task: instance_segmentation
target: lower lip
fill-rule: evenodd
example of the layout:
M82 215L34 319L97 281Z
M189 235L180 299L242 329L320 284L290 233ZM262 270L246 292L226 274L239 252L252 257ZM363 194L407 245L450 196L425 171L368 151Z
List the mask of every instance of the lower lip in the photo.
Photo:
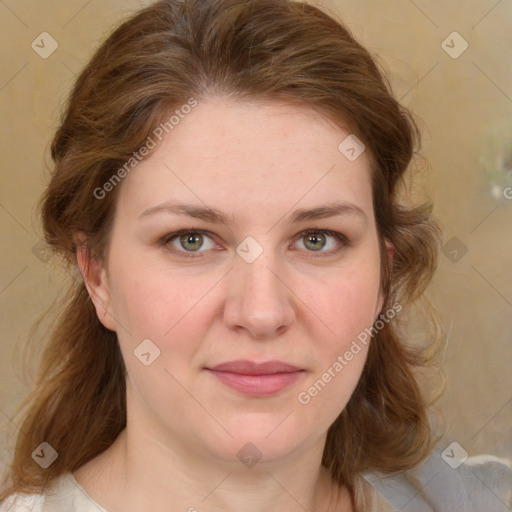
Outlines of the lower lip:
M271 396L276 394L293 384L303 373L303 371L261 375L250 375L234 373L222 371L207 370L225 384L235 390L250 396Z

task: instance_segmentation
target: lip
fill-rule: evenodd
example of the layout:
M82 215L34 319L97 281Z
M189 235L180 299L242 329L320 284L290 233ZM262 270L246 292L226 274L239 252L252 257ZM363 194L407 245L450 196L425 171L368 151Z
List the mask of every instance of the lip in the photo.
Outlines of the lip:
M227 372L248 375L267 375L279 373L288 373L301 371L301 368L295 366L287 363L275 360L258 363L247 360L238 360L234 361L225 362L208 369L215 371Z
M271 396L277 394L293 384L304 372L304 370L293 365L279 361L269 361L260 363L244 360L232 361L220 364L212 368L204 368L210 373L220 380L224 384L233 389L247 395L256 397Z

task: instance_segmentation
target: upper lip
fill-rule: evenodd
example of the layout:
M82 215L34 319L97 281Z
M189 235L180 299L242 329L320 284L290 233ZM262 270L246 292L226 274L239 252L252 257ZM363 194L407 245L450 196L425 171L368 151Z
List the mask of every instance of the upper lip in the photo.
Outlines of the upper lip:
M284 373L290 373L300 371L302 369L292 365L278 360L257 363L247 360L237 360L223 363L207 369L215 371L219 371L249 375L266 375Z

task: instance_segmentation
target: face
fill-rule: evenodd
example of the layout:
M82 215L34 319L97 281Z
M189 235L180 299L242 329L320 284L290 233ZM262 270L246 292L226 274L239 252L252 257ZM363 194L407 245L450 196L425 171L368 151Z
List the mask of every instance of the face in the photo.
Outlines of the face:
M160 145L125 178L120 189L108 256L87 284L102 323L116 332L127 368L128 419L155 433L160 442L226 461L235 461L256 447L264 461L278 460L325 441L326 431L346 405L361 375L369 345L354 341L365 328L371 327L382 307L379 248L373 209L369 164L366 152L351 162L337 148L349 134L314 111L276 103L237 103L219 97L201 101Z

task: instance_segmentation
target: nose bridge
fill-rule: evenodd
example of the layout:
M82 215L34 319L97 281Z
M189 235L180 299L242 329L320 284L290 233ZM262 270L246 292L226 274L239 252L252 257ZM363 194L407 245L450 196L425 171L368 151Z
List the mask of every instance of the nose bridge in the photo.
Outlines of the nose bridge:
M252 263L240 262L240 277L242 284L243 292L246 300L255 302L254 306L260 308L272 302L281 302L283 291L282 289L283 285L277 278L276 274L278 274L274 258L262 255L257 260Z
M242 252L240 257L236 259L232 280L230 301L226 306L226 320L234 327L243 327L249 330L254 337L272 336L278 330L282 331L284 326L290 325L294 317L291 293L287 286L281 281L283 273L275 252L269 248L263 249L255 258L255 247L250 240L247 247L241 244L237 251L249 248L249 252ZM245 258L244 254L252 253L251 258Z

